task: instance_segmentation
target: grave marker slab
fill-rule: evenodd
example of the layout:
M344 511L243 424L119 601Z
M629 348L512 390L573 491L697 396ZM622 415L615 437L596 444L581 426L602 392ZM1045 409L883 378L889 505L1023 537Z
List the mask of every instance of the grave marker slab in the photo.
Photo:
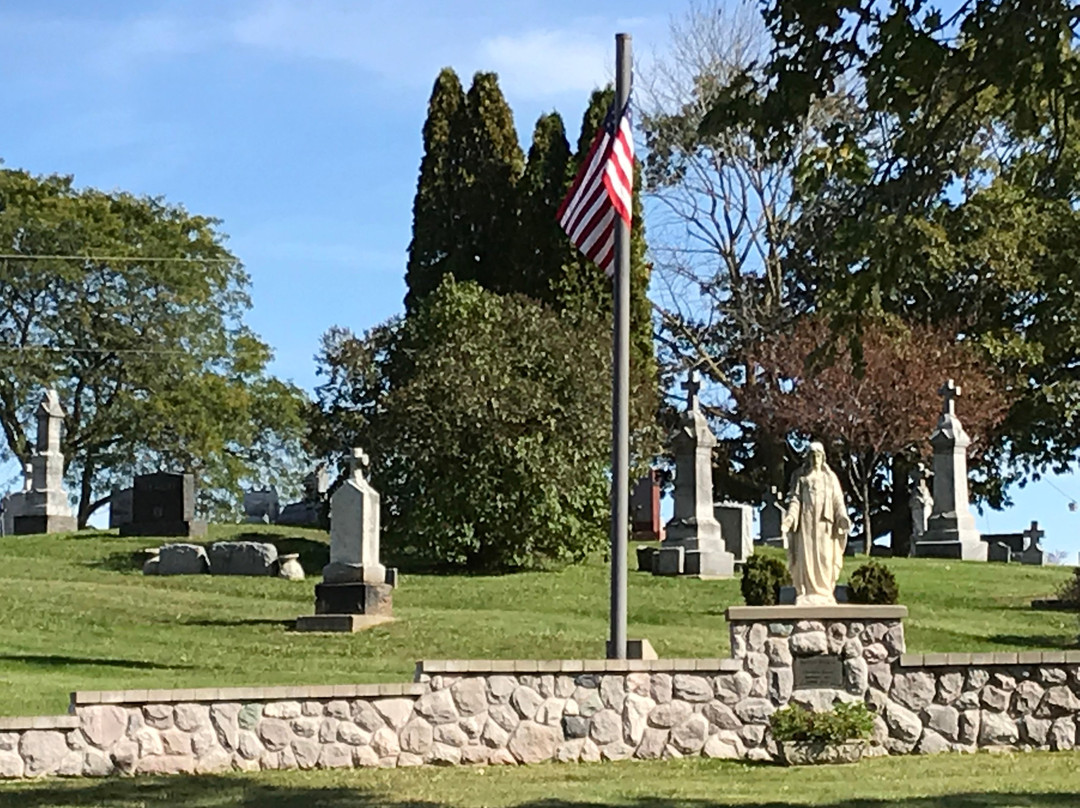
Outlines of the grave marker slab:
M207 526L205 521L195 519L195 484L193 475L164 472L135 476L133 488L132 521L120 528L120 536L206 536Z

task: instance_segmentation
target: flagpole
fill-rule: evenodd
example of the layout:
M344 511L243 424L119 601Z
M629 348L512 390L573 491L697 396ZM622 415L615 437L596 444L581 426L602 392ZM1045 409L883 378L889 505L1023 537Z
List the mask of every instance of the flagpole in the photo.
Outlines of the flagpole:
M630 229L621 216L615 215L615 268L613 280L613 356L612 433L611 546L610 640L608 646L608 659L625 659L627 652L627 558L629 510L629 332L630 296ZM632 73L631 35L619 32L616 36L616 117L624 110L629 98Z

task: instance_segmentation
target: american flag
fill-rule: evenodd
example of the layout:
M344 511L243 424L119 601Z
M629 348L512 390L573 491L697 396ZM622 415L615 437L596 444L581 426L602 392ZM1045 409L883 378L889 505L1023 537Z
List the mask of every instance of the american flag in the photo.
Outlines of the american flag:
M631 221L634 154L629 104L624 108L616 121L616 111L613 103L598 131L568 193L558 209L557 218L573 244L610 276L614 273L615 239L615 214L620 215L629 228Z

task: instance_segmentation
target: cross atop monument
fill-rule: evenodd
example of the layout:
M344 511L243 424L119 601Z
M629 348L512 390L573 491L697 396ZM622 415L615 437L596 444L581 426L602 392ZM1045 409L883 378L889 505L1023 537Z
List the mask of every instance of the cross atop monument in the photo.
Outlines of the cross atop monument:
M1041 539L1045 537L1045 532L1039 528L1037 521L1032 521L1030 528L1024 531L1023 535L1026 541L1024 549L1026 550L1034 548L1039 550L1041 543Z
M962 388L950 378L938 391L943 398L943 415L955 415L955 400L961 396Z
M699 402L698 395L701 385L700 374L695 368L688 371L687 378L680 386L687 391L687 411L694 411L698 409Z
M364 470L370 466L370 459L366 453L362 448L356 447L352 449L353 450L349 459L351 476L355 479L362 479Z

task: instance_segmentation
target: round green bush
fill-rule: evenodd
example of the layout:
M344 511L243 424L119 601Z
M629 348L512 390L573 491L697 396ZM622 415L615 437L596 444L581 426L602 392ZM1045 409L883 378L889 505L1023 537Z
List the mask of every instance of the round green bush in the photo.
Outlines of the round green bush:
M849 599L852 603L869 604L897 604L899 596L899 589L894 575L889 568L878 562L871 560L852 572L848 583L849 593Z
M745 605L758 606L778 605L780 586L791 585L791 576L785 564L781 559L774 556L753 554L747 559L743 566L740 586Z

